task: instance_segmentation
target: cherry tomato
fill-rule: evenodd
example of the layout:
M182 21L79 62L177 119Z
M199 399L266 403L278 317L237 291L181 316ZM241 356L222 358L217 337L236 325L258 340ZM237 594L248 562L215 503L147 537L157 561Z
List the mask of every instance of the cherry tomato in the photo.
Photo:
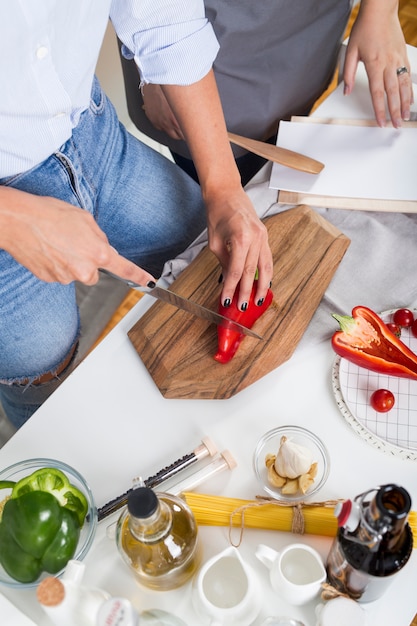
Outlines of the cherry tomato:
M399 339L401 336L401 327L399 324L393 323L387 323L386 325L392 333L398 337ZM417 332L417 328L416 326L416 330Z
M393 394L390 390L384 389L378 389L372 393L370 399L370 403L373 409L378 412L382 413L387 412L392 409L395 403L395 398Z
M407 327L411 326L414 320L414 315L409 309L403 308L396 311L393 316L393 322L401 326Z
M411 326L411 331L414 337L417 337L417 320L416 318Z

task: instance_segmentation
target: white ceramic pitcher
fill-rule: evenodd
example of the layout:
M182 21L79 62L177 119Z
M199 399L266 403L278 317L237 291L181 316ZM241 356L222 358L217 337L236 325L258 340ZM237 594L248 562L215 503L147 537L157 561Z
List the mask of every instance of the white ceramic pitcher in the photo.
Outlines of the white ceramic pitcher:
M193 588L193 605L203 622L212 626L249 626L256 618L260 612L262 599L261 588L255 572L249 565L244 562L237 549L231 546L210 559L202 566L194 581Z

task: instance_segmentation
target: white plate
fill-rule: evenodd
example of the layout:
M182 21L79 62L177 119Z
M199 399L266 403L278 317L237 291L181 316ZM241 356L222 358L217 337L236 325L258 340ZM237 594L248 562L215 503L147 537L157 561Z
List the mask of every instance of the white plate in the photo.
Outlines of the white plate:
M405 459L417 460L417 381L376 373L357 366L343 358L338 356L335 360L332 371L332 384L337 403L343 416L352 428L373 447ZM381 388L389 389L395 395L395 403L393 408L385 413L378 413L370 406L370 397L372 392ZM409 347L412 351L417 353L417 340L408 328L402 328L401 341ZM379 314L385 322L390 322L395 309ZM417 310L411 309L417 318Z

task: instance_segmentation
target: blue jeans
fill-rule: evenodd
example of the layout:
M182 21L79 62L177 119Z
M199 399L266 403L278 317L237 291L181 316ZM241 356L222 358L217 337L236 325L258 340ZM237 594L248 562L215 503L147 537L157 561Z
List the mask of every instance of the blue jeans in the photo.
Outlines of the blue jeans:
M45 161L29 171L0 181L0 185L7 185L38 195L57 197L90 212L119 253L158 277L165 262L180 253L206 227L205 212L199 186L173 163L129 134L119 122L114 109L95 80L93 85L90 108L82 114L80 121L71 138L55 153ZM4 251L0 249L0 401L8 417L16 427L20 427L54 390L71 370L70 365L62 375L47 383L33 384L34 380L46 373L55 373L74 347L81 332L74 285L42 282Z

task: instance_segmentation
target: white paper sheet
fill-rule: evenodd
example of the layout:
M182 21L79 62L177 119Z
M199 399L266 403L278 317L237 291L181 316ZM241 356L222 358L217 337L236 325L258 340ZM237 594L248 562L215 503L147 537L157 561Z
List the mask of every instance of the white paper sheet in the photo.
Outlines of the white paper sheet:
M373 120L375 116L372 103L367 76L364 68L363 63L359 63L354 87L352 92L348 97L343 94L344 85L343 81L339 84L332 94L332 98L326 98L320 105L312 115L321 118L331 118L335 116L336 109L338 119L357 119L362 120L366 119ZM414 102L410 108L411 115L410 119L415 122L417 118L417 71L411 74L413 85ZM417 70L417 54L414 48L408 47L411 64L415 58Z
M326 166L319 175L303 173L274 163L271 174L270 187L282 190L327 196L412 201L417 201L417 128L403 127L399 129L348 125L280 122L277 145L299 152L323 162Z

